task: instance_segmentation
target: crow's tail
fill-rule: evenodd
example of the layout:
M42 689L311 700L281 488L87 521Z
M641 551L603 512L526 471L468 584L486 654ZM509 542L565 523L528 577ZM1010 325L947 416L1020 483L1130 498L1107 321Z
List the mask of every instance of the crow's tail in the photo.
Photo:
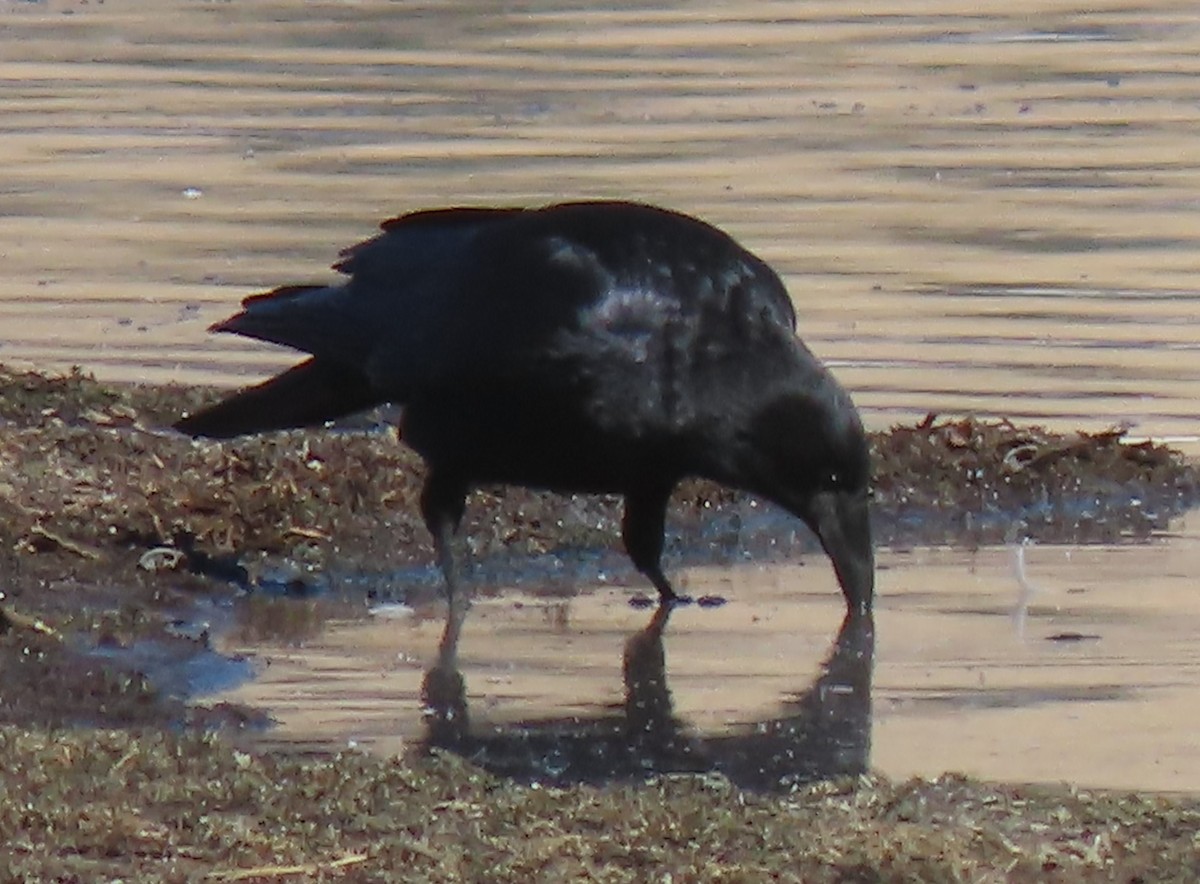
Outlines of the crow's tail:
M240 392L214 406L184 417L174 428L189 435L216 438L225 438L271 430L316 426L333 419L377 405L380 401L365 377L359 372L314 357L263 383Z

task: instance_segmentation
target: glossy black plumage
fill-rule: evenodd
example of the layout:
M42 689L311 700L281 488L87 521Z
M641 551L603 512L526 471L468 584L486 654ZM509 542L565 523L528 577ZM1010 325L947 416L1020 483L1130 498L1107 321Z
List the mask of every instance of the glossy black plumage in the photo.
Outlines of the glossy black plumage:
M498 482L569 491L621 493L627 503L622 535L632 560L668 601L675 597L660 565L665 511L671 490L684 476L701 476L766 497L805 520L823 542L852 610L870 609L873 591L873 557L867 511L868 451L859 416L846 393L796 336L794 307L776 273L725 234L694 218L641 204L570 203L539 209L446 209L412 214L383 224L383 233L344 252L337 268L349 277L343 284L286 287L247 299L240 313L213 328L292 347L312 356L296 368L177 424L186 433L217 437L312 425L389 400L403 405L403 437L430 465L421 508L435 541L453 600L456 580L449 542L471 485Z

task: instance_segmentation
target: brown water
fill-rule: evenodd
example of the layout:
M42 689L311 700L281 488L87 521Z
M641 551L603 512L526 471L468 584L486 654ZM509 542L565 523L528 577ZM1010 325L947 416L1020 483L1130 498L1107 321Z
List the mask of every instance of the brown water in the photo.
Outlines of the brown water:
M833 741L839 749L872 747L870 767L898 777L957 771L1012 781L1070 781L1081 785L1200 792L1200 600L1194 575L1200 570L1200 532L1183 522L1177 533L1135 546L1029 547L1022 581L1016 576L1014 548L944 549L881 553L874 686L868 699L869 662L839 661L836 676L817 682L843 615L840 595L823 559L801 564L692 569L681 582L693 595L719 594L729 601L721 608L675 610L664 632L665 677L679 740L695 743L697 754L735 768L766 757L761 743L737 743L787 721L797 728L836 717L838 733L792 739L798 755ZM568 601L539 599L513 591L479 602L472 611L459 650L472 730L506 749L558 728L592 733L624 708L629 687L622 682L622 661L629 641L651 617L627 605L628 591L596 588ZM435 661L442 628L439 611L418 611L340 622L299 646L242 645L258 661L259 679L219 698L264 706L280 721L267 740L324 748L357 745L394 753L425 739L423 679Z
M377 220L423 206L617 197L666 203L723 225L783 271L798 304L805 337L852 388L873 427L936 411L972 410L1084 429L1126 421L1148 436L1193 436L1200 381L1196 281L1200 258L1200 162L1195 123L1200 97L1200 19L1191 3L1151 3L1018 0L995 12L954 0L871 4L871 16L828 2L624 3L612 9L585 2L199 2L140 0L0 2L0 256L0 361L84 366L108 378L238 383L254 379L290 358L245 342L207 339L202 330L255 288L320 276L338 247L368 236Z
M1200 267L1200 18L1191 2L1015 0L996 12L954 0L870 4L871 16L833 2L542 3L111 0L0 3L0 361L46 368L79 364L109 379L230 383L254 381L292 357L246 342L205 336L204 328L257 288L320 277L338 247L368 236L377 220L418 207L612 197L663 203L715 221L782 270L797 302L805 338L848 384L873 428L934 411L1004 415L1074 430L1128 422L1137 434L1193 439L1200 384L1197 272ZM1047 587L1021 626L1009 616L1019 593L1006 550L882 553L872 763L895 775L957 768L988 776L1198 790L1196 538L1190 534L1137 547L1031 550L1031 574ZM679 610L664 635L675 714L711 743L777 714L782 698L810 689L839 624L838 596L824 566L691 571L690 590L714 586L732 602L718 611ZM494 725L619 707L622 648L650 615L629 610L621 593L602 589L556 607L511 593L476 607L461 652L473 722ZM414 621L342 625L299 649L258 650L273 662L261 681L242 690L282 716L278 739L400 747L421 733L418 693L440 626L418 616ZM1052 632L1100 636L1048 642Z

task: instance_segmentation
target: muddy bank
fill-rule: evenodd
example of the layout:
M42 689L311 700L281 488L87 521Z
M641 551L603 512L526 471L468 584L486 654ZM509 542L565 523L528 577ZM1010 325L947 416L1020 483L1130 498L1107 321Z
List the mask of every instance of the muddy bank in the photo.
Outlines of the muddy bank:
M182 700L203 677L188 670L215 630L231 627L230 606L238 599L240 628L300 637L332 613L361 612L367 596L417 604L436 599L440 590L416 504L424 470L382 414L371 415L333 431L284 433L226 443L194 442L166 429L179 415L219 396L211 389L101 384L84 375L51 376L0 370L0 606L0 655L14 678L4 678L0 722L126 724L188 719ZM1197 468L1163 445L1124 441L1121 432L1064 435L1006 423L930 417L921 423L873 435L876 532L882 545L1003 543L1026 538L1072 542L1145 538L1199 498ZM619 502L616 498L548 495L512 488L487 488L472 497L465 526L483 592L524 569L532 591L570 595L574 584L562 574L578 568L587 580L598 550L607 557L606 581L644 589L619 552ZM811 549L814 542L794 520L747 497L704 481L681 486L673 502L668 564L783 559ZM171 690L149 683L143 672L147 659ZM250 712L228 710L233 724L257 720ZM528 565L548 560L556 567L541 571Z
M139 880L334 878L389 880L403 867L417 880L565 878L601 874L612 880L634 880L664 868L681 877L710 877L722 869L807 880L980 879L1003 868L1006 880L1183 880L1197 867L1197 802L1059 788L996 786L954 777L899 783L869 775L760 793L731 772L622 778L621 783L551 786L489 773L452 755L384 760L355 752L332 756L239 748L238 733L268 724L261 712L226 703L198 712L186 700L224 665L209 647L213 632L235 628L289 642L313 634L329 616L361 616L368 592L329 591L330 575L368 563L378 572L419 573L432 556L414 507L422 470L379 414L333 432L284 434L226 444L195 443L163 429L182 412L213 400L214 390L103 385L81 375L60 377L4 372L0 384L0 788L8 796L0 823L8 879L88 880L118 875ZM934 418L874 436L877 525L884 544L995 542L1025 537L1138 540L1197 500L1196 467L1162 445L1129 443L1118 433L1061 435L1003 423ZM491 563L617 547L619 508L612 499L555 497L514 489L485 489L472 501L467 529L485 581ZM805 547L802 533L754 501L705 483L690 483L674 500L674 563L742 556L785 559ZM436 596L436 579L400 588L409 602ZM551 574L536 591L567 592ZM638 586L635 573L615 578Z
M190 440L166 428L182 414L215 400L219 392L203 388L103 385L82 374L54 377L0 370L0 443L4 456L0 484L3 542L23 557L56 551L86 562L161 546L178 547L193 566L198 556L250 557L271 552L318 567L334 556L369 557L388 565L426 559L430 550L414 506L424 474L418 457L399 443L390 416L375 412L333 431L280 433L223 443ZM963 544L996 543L1020 537L1072 542L1144 535L1200 499L1200 471L1163 444L1127 441L1123 431L1063 434L1001 422L930 415L917 425L900 426L872 435L874 518L881 545L947 541ZM471 501L465 528L477 556L501 550L537 555L553 548L614 546L619 502L616 498L550 495L494 486L480 490ZM698 480L680 486L671 509L681 535L702 521L753 508L746 496Z

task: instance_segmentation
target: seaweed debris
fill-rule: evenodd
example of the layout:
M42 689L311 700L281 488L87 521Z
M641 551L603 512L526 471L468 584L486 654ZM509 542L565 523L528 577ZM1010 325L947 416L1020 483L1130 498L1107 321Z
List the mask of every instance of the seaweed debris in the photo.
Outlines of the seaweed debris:
M1143 537L1166 528L1168 519L1200 503L1200 471L1178 452L1154 440L1130 441L1124 428L1096 433L1056 433L1037 426L1017 426L1006 420L984 420L977 417L939 418L931 414L914 426L900 426L873 435L874 463L873 494L882 543L1005 543L1026 537L1064 543L1110 542L1123 537Z
M217 392L169 387L103 385L78 372L59 378L0 370L0 545L24 557L50 552L81 565L115 556L125 568L150 548L187 548L193 566L198 556L275 554L318 568L332 555L368 557L384 566L430 561L431 552L416 506L424 470L417 456L397 441L395 430L288 432L221 443L189 440L163 428L185 411L217 398ZM875 522L884 543L940 542L951 537L967 543L1004 542L1017 530L1047 539L1084 541L1126 535L1143 536L1200 499L1200 472L1175 451L1154 442L1129 443L1122 431L1064 434L971 417L937 420L932 415L923 422L873 434ZM477 556L497 553L538 554L554 548L615 547L619 542L619 499L601 496L559 496L495 486L477 491L465 531ZM746 497L708 482L692 481L678 489L672 512L684 527L745 504Z

